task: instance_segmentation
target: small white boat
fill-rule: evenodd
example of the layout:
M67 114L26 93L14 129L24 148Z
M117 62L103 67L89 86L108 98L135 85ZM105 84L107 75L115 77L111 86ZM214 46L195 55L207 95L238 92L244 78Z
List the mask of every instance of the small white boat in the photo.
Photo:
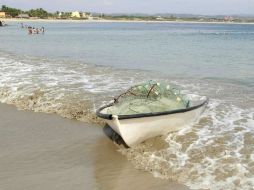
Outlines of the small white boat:
M98 109L96 113L98 117L105 119L106 123L119 135L121 136L124 142L122 144L128 147L132 147L144 141L149 138L164 135L168 133L182 129L187 126L196 121L197 119L204 110L208 102L208 97L203 97L198 99L194 101L189 100L184 103L182 95L181 97L179 92L178 94L174 95L176 101L182 101L180 106L173 106L173 109L169 108L162 111L151 112L130 114L114 114L115 110L120 108L117 105L118 101L115 102L102 107ZM148 94L147 99L152 89L156 89L153 87L161 83L153 83L148 86ZM110 135L113 131L109 132L109 127L107 127L106 132L111 137L112 140L116 140L116 134ZM160 93L155 90L155 95L161 100L163 99ZM133 99L128 102L128 106L133 105L133 101L137 101ZM132 91L133 87L126 92L137 95ZM157 104L159 104L157 99L152 100ZM140 85L134 87L138 89ZM171 89L167 91L172 92ZM165 97L163 101L165 102Z

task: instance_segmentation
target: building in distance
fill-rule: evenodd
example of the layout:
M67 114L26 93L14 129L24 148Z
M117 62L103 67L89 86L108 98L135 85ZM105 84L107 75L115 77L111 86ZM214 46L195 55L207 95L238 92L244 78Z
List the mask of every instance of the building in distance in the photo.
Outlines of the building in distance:
M6 13L4 12L0 12L0 18L6 18Z
M28 14L20 14L16 17L19 18L20 18L23 19L21 18L25 19L30 18Z
M71 13L71 18L81 18L81 14L83 14L77 11L75 11Z

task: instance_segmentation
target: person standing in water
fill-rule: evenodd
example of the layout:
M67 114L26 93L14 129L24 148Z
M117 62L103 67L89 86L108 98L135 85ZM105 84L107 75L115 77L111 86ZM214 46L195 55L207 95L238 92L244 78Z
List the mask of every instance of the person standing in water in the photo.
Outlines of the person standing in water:
M32 34L33 32L32 27L30 25L28 28L28 34Z
M41 31L43 35L45 31L45 28L42 26Z

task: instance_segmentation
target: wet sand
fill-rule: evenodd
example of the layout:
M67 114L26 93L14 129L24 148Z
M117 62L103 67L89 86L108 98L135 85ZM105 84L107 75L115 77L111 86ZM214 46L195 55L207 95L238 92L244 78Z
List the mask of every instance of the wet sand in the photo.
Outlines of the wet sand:
M20 111L11 105L0 104L0 189L17 190L23 189L28 190L38 190L42 189L53 190L60 190L109 189L121 190L128 189L134 189L145 190L150 189L187 190L187 188L170 181L154 178L151 174L137 170L134 167L126 158L117 151L117 147L103 134L101 127L95 126L74 120L65 119L53 114L36 113L28 111Z

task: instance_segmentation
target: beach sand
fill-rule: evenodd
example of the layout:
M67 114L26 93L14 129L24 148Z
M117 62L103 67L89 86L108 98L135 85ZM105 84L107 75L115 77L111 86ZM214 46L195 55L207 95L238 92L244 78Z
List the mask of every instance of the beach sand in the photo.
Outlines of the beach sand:
M101 127L74 120L65 119L53 114L36 113L28 111L19 111L13 106L0 104L0 189L7 190L39 190L43 189L52 190L74 190L97 189L122 189L134 189L145 190L149 189L186 190L187 188L170 181L154 178L151 174L137 170L134 167L124 156L117 151L117 146L112 143L103 133Z

